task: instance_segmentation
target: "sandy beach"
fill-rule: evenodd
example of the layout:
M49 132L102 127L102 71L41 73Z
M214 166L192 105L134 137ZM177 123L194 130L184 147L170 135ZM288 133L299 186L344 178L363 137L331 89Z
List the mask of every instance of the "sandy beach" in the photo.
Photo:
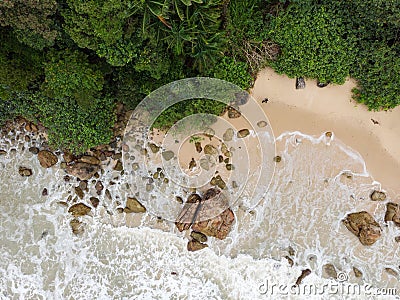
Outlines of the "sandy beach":
M295 80L276 73L271 68L266 68L259 74L252 91L252 95L261 105L267 114L276 137L287 131L301 131L302 133L319 136L326 131L332 131L336 137L358 152L366 162L367 169L375 180L382 184L382 188L397 199L400 192L398 181L400 176L400 148L399 144L400 132L400 106L390 111L382 111L378 112L368 111L367 107L351 99L351 90L357 85L354 80L348 79L344 85L330 85L324 88L318 88L315 80L307 80L305 90L295 90ZM266 103L260 103L266 96L270 100Z

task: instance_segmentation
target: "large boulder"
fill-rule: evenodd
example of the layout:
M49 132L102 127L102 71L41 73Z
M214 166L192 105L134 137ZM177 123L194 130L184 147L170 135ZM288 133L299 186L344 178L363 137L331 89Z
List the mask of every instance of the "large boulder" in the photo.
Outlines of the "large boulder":
M83 162L76 162L78 163L71 164L66 167L66 172L71 175L77 177L81 180L87 180L91 178L99 169L99 166Z
M51 152L46 150L43 150L38 152L38 159L40 163L40 165L44 168L49 168L56 164L58 160L57 156Z
M360 211L362 212L352 213L347 215L343 222L347 229L359 238L360 242L364 245L370 245L374 244L381 235L381 228L380 226L369 213L365 211Z

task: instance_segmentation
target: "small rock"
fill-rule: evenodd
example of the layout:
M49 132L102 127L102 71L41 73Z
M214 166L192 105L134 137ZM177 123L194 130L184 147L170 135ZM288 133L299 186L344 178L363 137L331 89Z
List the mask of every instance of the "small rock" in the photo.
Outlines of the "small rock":
M329 131L325 133L325 136L329 138L333 137L332 136L332 132L329 132Z
M192 170L197 166L196 161L195 162L194 158L192 158L189 164L189 169Z
M394 270L391 268L385 268L385 271L390 275L395 276L393 277L398 277L398 273Z
M355 275L355 277L359 278L362 277L363 274L362 273L358 268L354 267L353 266L353 271Z
M149 146L152 152L153 153L157 153L159 150L161 148L153 143L150 143Z
M386 194L384 192L378 191L377 192L376 190L371 193L370 198L373 201L385 201L386 199Z
M84 195L84 193L82 189L78 186L79 187L75 187L75 192L80 199L83 199Z
M83 223L77 219L75 217L74 219L70 221L70 225L73 233L77 235L82 234L84 231Z
M303 89L307 86L306 85L305 81L303 77L300 77L296 78L296 89Z
M39 149L36 147L29 147L28 150L30 153L35 154L35 155L39 153Z
M175 198L178 203L182 204L183 202L183 201L182 197L178 196L175 197Z
M329 264L325 264L323 267L323 272L328 276L326 277L337 279L337 272L335 267L333 266L335 265Z
M226 164L226 168L229 172L230 171L234 169L234 166L231 164Z
M396 236L395 238L395 242L399 243L400 241L400 236Z
M112 200L112 196L109 190L107 188L105 191L105 196L110 200Z
M3 150L0 149L0 156L3 155L7 154L7 151Z
M94 165L86 163L80 162L78 162L67 166L66 171L69 174L73 176L77 177L81 180L89 180L99 169L98 165Z
M47 196L48 195L48 191L47 188L44 188L42 191L42 196Z
M31 169L24 167L19 167L19 174L24 177L28 177L32 175L33 173Z
M170 150L162 152L162 156L164 159L164 160L168 161L172 159L174 156L175 155L173 151Z
M281 162L281 156L275 156L273 160L275 160L273 161L278 163Z
M68 164L75 160L75 156L69 152L64 152L63 157L64 161Z
M361 211L363 212L352 213L347 215L343 222L347 229L359 238L360 242L364 245L370 245L374 244L381 235L381 227L367 211Z
M38 132L38 127L34 124L30 122L28 122L25 126L25 130L29 131L30 132Z
M295 251L290 245L288 248L288 252L290 256L294 256L295 255Z
M201 159L200 160L200 167L205 170L207 171L211 168L210 167L208 159L204 158L203 158Z
M146 208L135 198L128 197L127 201L126 202L126 206L124 210L124 212L129 213L142 213L146 212Z
M325 83L324 83L317 81L317 87L322 88L323 88L329 85L329 82Z
M132 165L132 169L135 171L139 169L139 164L137 163L133 163Z
M288 262L291 267L292 267L294 263L293 259L288 256L283 257L286 259L287 259Z
M40 165L44 168L49 168L56 164L58 160L57 156L51 152L46 150L41 150L43 151L39 151L38 155L38 159L40 163Z
M226 187L226 183L223 180L220 175L216 175L218 176L212 178L210 182L210 184L214 186L218 186L220 189L224 189Z
M223 135L223 140L226 141L231 141L234 135L234 130L232 128L228 128Z
M200 153L201 153L203 149L202 150L201 142L195 142L195 147L197 152Z
M384 217L385 222L392 221L396 224L394 225L400 226L400 212L399 205L395 203L390 202L386 204L387 209L385 215L385 219Z
M189 241L187 245L187 250L192 252L201 250L209 246L206 244L204 244L194 240L190 241Z
M119 171L123 171L123 165L121 161L119 160L118 160L114 168L114 170Z
M71 206L68 211L70 213L75 217L87 215L91 210L91 208L83 203L78 203Z
M251 132L247 129L242 129L238 131L237 136L238 138L242 138L247 137L250 133Z
M27 135L26 134L24 138L25 142L30 142L30 137Z
M97 208L97 207L99 204L99 199L95 197L90 197L90 201L93 207L96 208Z
M311 270L309 269L305 269L304 271L303 269L301 274L297 279L295 285L297 285L297 286L301 284L303 279L307 276L311 274Z
M228 108L228 117L231 118L237 118L241 117L241 113L237 110L234 108L230 106Z
M204 243L207 242L207 236L200 232L192 231L190 235L194 240L200 242L200 243Z
M93 156L85 155L83 156L78 160L81 162L95 165L99 165L100 164L100 160L97 158Z
M259 121L258 123L257 121L257 126L261 128L265 127L269 124L265 121Z
M204 147L204 153L208 155L214 155L218 154L218 150L212 145L208 144Z
M88 185L88 184L87 180L83 180L85 181L81 181L79 182L79 186L82 190L86 190Z

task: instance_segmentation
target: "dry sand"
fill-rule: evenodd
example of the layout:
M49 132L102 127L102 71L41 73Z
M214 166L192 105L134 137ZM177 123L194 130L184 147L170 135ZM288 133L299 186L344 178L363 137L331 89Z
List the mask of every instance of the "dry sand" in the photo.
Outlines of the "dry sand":
M400 107L387 111L376 112L370 111L364 105L357 103L351 99L351 90L356 86L356 82L350 79L342 86L330 85L324 88L318 88L314 80L306 80L306 88L302 90L295 90L295 80L276 73L271 68L265 68L259 75L252 90L252 94L266 112L269 118L276 137L286 131L299 131L306 134L319 136L326 131L333 131L336 137L355 150L364 158L368 170L374 179L382 184L382 188L394 196L400 197ZM260 103L266 96L270 100L266 103ZM380 123L374 125L372 119Z

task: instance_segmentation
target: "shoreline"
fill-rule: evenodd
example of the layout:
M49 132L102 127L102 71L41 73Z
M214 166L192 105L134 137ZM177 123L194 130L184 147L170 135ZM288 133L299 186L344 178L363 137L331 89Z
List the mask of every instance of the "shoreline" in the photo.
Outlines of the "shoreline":
M330 85L324 88L317 87L315 80L306 80L306 88L302 90L295 90L295 80L276 73L270 68L265 68L258 75L251 93L266 113L269 119L276 138L285 132L296 131L315 136L319 136L327 131L332 131L337 138L360 154L364 160L368 171L375 180L381 183L382 188L392 197L398 196L400 192L398 181L400 177L400 147L396 144L400 137L400 106L390 111L368 111L365 105L355 102L351 97L351 91L356 85L355 79L347 79L344 85ZM269 100L266 104L260 102L267 96Z

